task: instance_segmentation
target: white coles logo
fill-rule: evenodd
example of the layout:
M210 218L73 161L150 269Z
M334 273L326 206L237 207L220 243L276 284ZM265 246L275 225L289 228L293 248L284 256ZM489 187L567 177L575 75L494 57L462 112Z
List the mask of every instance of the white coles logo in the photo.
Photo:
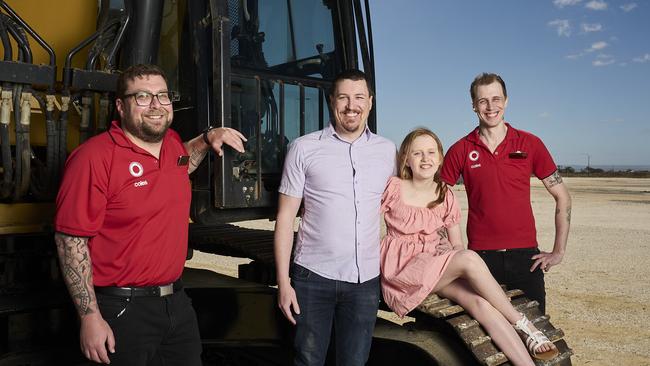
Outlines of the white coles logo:
M139 177L143 175L144 171L143 166L138 162L131 162L129 166L129 170L130 174L134 177Z
M469 159L472 161L477 161L479 157L479 152L475 150L474 150L469 153Z

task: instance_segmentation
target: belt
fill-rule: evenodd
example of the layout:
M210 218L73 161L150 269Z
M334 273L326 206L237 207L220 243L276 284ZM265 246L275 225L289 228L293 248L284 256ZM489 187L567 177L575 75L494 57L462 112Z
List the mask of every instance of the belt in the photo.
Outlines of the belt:
M135 287L115 287L111 286L107 287L95 287L95 292L98 293L112 296L123 297L160 297L167 296L179 291L183 288L181 280L180 279L172 283L165 285L157 286Z
M477 252L482 252L486 253L491 252L520 252L533 251L538 248L536 247L530 247L526 248L511 248L503 249L483 250L477 250Z

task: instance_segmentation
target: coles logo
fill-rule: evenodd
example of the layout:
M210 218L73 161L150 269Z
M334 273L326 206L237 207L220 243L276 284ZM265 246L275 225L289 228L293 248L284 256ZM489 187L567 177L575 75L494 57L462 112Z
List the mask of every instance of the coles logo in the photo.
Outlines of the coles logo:
M477 161L479 157L479 152L475 150L474 150L470 152L468 156L471 161Z
M143 175L144 171L143 166L138 162L131 162L129 166L129 173L134 177L139 177Z

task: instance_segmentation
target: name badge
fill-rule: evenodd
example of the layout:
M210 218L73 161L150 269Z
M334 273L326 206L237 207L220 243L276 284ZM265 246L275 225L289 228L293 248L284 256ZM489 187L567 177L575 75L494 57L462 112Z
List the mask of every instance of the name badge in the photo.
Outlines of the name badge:
M187 166L189 162L189 156L187 155L182 155L178 157L177 161L177 165L180 166Z
M512 152L508 155L510 159L526 159L527 157L527 152L517 151L516 152Z

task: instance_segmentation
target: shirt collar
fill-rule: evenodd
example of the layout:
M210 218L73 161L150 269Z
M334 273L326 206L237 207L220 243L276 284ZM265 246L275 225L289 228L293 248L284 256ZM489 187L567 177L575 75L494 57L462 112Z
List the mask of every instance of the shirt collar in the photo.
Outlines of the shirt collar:
M348 142L340 138L334 127L333 123L329 123L328 126L323 129L321 133L320 140L325 139L330 137L334 137L342 141ZM370 140L374 134L370 130L366 122L364 130L361 136L356 140L351 143L353 143L362 139L363 137L366 142Z
M511 126L508 122L504 122L507 127L507 130L506 135L504 140L508 140L518 138L519 136L519 131ZM480 140L479 132L479 128L478 126L466 136L466 139L470 142L476 144L478 144Z

